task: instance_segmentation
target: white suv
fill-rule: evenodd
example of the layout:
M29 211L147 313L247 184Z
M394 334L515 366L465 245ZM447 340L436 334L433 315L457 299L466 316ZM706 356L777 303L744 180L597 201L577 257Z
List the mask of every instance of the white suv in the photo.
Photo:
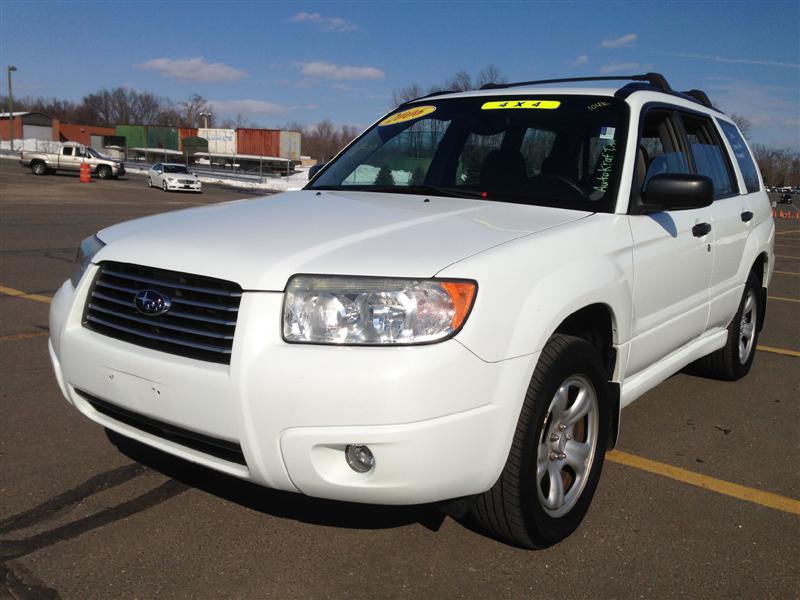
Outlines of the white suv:
M674 93L659 74L646 74L621 87L560 80L488 86L476 92L438 94L405 104L372 126L313 177L303 191L147 217L107 228L81 243L78 270L52 300L50 354L62 393L85 416L123 435L213 469L269 487L326 498L368 503L405 504L452 501L494 536L525 547L542 547L559 541L577 528L594 494L606 451L617 441L620 409L691 362L718 379L738 379L751 368L773 266L774 227L768 199L751 154L732 120L713 108L703 92Z

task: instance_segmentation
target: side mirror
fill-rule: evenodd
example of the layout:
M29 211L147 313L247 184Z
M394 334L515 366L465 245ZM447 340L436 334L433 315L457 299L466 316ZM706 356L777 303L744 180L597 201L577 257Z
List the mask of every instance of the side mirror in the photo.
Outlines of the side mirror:
M714 188L711 179L705 176L684 174L662 174L653 176L648 182L642 194L643 207L646 212L653 212L665 210L687 210L710 206L714 198Z
M311 166L308 173L309 180L314 178L313 177L327 164L325 163L318 163L318 164Z

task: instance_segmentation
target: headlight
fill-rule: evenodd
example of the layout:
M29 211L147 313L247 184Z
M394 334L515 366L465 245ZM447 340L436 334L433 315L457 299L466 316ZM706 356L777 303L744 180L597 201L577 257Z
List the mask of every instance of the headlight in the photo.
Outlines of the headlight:
M287 284L283 314L283 337L287 342L327 344L394 345L429 343L446 339L456 334L463 325L471 309L477 290L476 282L461 280L426 280L360 277L296 275Z
M76 269L70 279L73 287L76 287L91 261L98 251L106 245L95 235L85 238L81 243L76 255L75 261L76 265Z

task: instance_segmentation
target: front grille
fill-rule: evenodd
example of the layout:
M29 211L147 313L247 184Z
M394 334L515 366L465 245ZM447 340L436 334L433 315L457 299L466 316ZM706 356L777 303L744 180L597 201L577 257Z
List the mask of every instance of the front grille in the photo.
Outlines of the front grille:
M100 266L87 301L84 314L84 326L99 333L134 344L173 354L229 365L242 290L240 286L232 282L201 276L117 262L103 262ZM170 299L172 306L167 312L156 316L146 315L138 311L133 300L137 293L145 290L154 290Z
M193 184L194 182L194 180L188 179L183 179L185 180L180 180L180 183L188 185L189 184Z
M247 466L241 447L238 443L228 441L198 433L145 416L110 403L82 390L74 389L78 394L90 404L98 412L121 423L125 424L144 432L218 458L242 465Z

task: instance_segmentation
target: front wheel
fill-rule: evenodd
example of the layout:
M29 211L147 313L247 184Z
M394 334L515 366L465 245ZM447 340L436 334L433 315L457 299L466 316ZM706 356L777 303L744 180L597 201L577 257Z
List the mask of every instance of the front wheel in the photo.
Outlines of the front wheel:
M111 168L105 165L100 165L97 170L97 177L100 179L107 179L111 178L112 174Z
M610 421L607 378L598 353L586 340L556 333L545 346L528 388L509 455L501 476L491 489L476 498L471 509L471 515L480 527L495 537L526 548L543 548L563 540L578 527L588 510L601 473L608 438Z
M162 181L162 190L165 192L169 191L168 190L167 183L166 181Z

